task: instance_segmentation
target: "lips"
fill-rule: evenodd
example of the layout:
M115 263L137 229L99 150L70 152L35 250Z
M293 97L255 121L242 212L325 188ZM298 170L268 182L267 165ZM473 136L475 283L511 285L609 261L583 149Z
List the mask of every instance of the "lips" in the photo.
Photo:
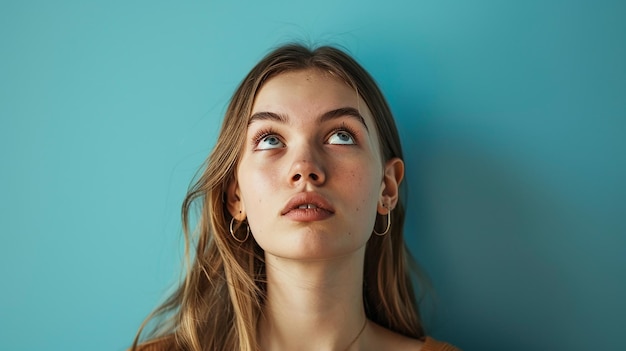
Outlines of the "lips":
M297 194L290 199L281 211L281 215L286 216L296 221L313 221L325 219L333 215L335 211L330 203L322 196L314 192L303 192Z

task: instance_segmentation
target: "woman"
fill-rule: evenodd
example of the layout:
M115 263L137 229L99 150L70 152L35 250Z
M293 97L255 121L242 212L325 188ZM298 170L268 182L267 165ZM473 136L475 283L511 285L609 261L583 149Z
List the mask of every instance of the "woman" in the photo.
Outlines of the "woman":
M370 75L350 57L336 48L320 47L312 51L300 45L286 45L275 50L256 65L237 89L229 105L217 143L200 178L187 195L182 212L189 264L184 282L172 296L148 318L159 321L147 341L138 347L139 334L132 350L194 350L455 350L452 346L426 338L419 317L408 268L409 258L402 236L404 215L400 187L404 172L401 147L395 124L387 103ZM200 205L196 229L190 231L189 224L193 202Z

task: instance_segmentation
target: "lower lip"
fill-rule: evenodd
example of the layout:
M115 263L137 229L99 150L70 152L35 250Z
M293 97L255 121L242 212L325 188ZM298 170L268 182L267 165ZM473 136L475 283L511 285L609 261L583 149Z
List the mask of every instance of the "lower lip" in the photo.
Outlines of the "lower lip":
M303 222L321 221L330 217L334 214L324 209L318 208L312 209L294 209L284 214L284 216L294 221Z

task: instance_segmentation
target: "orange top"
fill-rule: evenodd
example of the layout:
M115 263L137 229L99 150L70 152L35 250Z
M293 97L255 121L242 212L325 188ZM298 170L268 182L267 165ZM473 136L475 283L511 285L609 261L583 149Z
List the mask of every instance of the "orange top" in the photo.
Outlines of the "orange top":
M169 351L175 349L174 344L174 338L170 337L165 337L152 340L147 342L139 346L138 349L140 351ZM420 351L461 351L461 350L449 344L442 342L436 340L429 337L425 337L424 344Z

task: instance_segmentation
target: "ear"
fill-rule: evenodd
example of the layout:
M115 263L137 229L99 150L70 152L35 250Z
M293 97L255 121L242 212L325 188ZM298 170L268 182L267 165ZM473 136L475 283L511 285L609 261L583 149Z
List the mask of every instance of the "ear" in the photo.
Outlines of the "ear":
M404 164L402 160L396 157L391 159L386 162L384 169L383 181L382 181L377 212L382 215L386 215L387 213L395 208L399 199L399 187L404 175Z
M240 191L237 180L233 180L229 182L225 196L226 196L226 202L227 208L232 217L233 217L238 221L242 221L246 218L246 214L243 201L241 200Z

